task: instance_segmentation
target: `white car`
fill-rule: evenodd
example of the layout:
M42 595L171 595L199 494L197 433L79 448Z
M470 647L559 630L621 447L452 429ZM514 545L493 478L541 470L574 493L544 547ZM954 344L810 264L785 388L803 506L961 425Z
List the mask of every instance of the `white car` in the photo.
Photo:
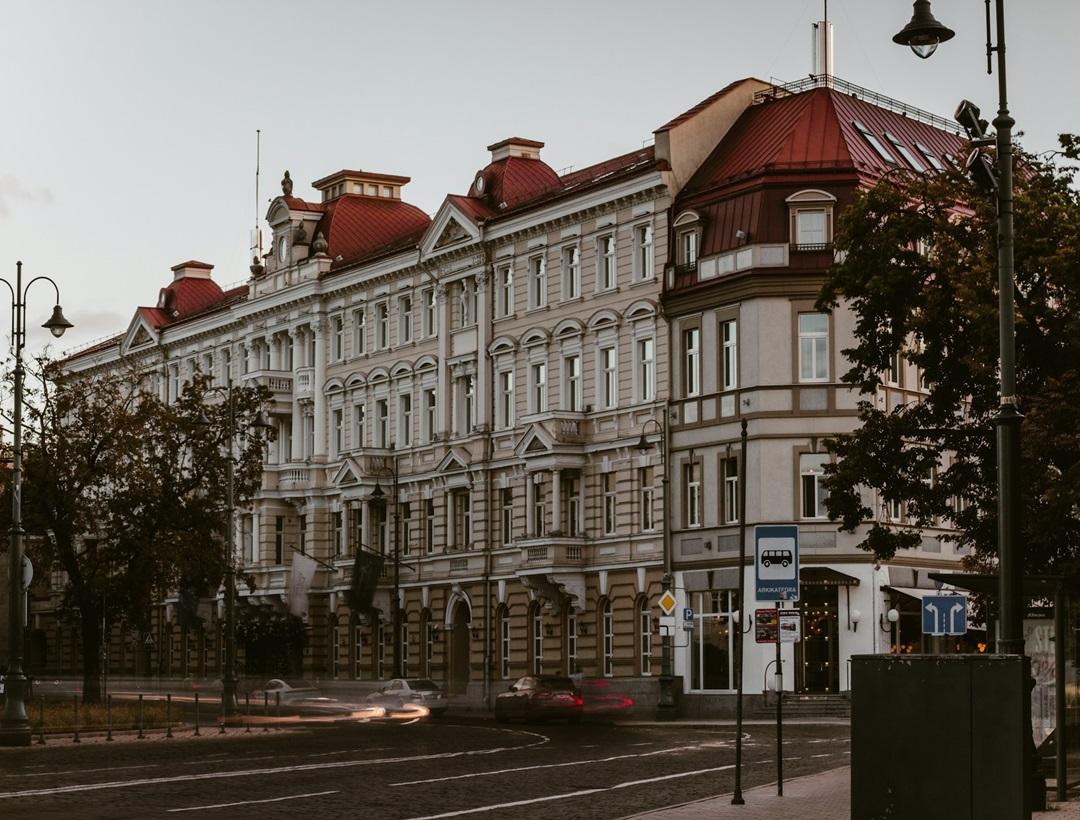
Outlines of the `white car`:
M368 697L368 702L390 708L401 708L408 704L422 705L428 709L433 716L438 717L447 712L448 702L445 695L438 685L429 679L413 678L397 678L391 680L382 688Z

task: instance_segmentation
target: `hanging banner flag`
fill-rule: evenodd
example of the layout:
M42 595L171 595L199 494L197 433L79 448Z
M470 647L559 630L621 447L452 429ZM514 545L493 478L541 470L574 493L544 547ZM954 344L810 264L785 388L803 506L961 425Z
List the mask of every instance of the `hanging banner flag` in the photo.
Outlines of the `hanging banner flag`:
M308 613L308 594L318 565L315 560L308 556L299 552L294 552L287 591L288 607L291 614L302 617Z
M357 549L354 564L348 600L350 608L356 613L367 614L371 609L377 584L382 571L383 559L381 555L361 549Z

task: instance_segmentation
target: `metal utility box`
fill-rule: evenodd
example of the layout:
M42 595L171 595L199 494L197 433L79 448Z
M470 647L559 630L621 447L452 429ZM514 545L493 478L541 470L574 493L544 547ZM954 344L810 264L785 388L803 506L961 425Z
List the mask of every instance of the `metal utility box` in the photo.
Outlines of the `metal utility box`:
M1031 809L1025 809L1025 751L1030 741L1025 716L1030 709L1028 658L1010 655L868 655L852 657L852 820L891 820L901 818L964 820L1029 820Z

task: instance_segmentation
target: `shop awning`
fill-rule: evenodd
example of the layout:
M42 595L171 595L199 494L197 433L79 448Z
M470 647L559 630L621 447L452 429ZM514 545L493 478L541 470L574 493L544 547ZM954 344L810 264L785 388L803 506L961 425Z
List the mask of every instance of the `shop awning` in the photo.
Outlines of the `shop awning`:
M860 584L859 579L829 567L817 566L801 567L800 576L800 585L805 586L855 586Z
M891 592L896 593L921 602L926 596L936 596L949 593L950 590L916 588L885 585L883 589Z

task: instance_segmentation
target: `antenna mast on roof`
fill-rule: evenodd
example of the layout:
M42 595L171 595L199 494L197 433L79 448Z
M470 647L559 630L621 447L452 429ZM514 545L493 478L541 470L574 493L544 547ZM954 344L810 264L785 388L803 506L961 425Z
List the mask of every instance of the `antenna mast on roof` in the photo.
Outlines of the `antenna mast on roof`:
M828 20L827 11L828 1L824 0L824 20L812 24L812 65L811 76L818 78L825 85L832 88L834 73L833 34L833 26Z
M261 263L263 251L261 232L259 225L259 189L261 145L261 129L256 129L256 158L255 181L255 201L254 224L250 239L250 254L254 263Z

